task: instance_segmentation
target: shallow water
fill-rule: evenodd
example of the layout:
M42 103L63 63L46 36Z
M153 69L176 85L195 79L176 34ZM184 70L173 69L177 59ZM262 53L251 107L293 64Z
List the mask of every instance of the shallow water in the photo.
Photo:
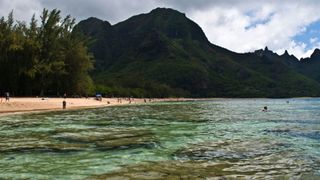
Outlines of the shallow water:
M9 116L0 118L0 179L14 178L47 179L104 179L108 178L123 179L147 179L158 178L171 179L223 177L230 178L267 178L320 179L320 98L300 98L298 99L230 99L192 102L162 103L73 111ZM262 106L268 106L269 112L261 112Z

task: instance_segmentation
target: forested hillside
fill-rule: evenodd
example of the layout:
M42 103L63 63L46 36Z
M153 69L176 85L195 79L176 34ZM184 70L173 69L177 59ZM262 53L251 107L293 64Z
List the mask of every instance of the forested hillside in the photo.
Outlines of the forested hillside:
M207 39L201 28L184 14L172 9L158 8L149 13L134 16L124 21L114 25L96 18L90 18L79 23L75 28L91 38L93 42L90 47L90 51L94 54L96 62L96 69L92 75L97 85L98 90L107 94L143 97L163 97L174 96L197 97L282 97L305 96L320 96L320 84L315 79L296 69L285 61L286 57L280 56L267 49L257 51L253 53L238 54L212 44Z

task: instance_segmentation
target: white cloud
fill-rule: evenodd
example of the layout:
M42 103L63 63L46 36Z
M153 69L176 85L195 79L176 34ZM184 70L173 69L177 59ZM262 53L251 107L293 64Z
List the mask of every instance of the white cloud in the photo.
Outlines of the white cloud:
M204 30L211 42L216 44L238 52L246 52L255 50L267 46L280 54L286 49L291 53L300 58L310 54L310 50L319 47L314 44L313 48L308 49L305 43L309 42L294 42L293 37L304 32L306 30L306 26L320 19L320 14L316 13L318 6L311 2L311 4L304 3L300 3L296 1L283 1L276 3L270 3L271 1L268 3L254 3L246 7L241 5L233 7L215 6L204 11L195 10L189 15L192 19L199 23ZM320 2L316 4L320 5Z
M308 41L312 44L313 44L317 42L318 42L318 38L316 37L312 38Z
M31 18L33 14L35 14L39 15L42 10L42 6L39 0L0 0L0 16L4 16L6 17L13 9L15 19L17 19L21 21L29 21Z
M42 2L42 5L45 7L57 8L63 11L62 12L70 14L80 20L86 19L93 16L102 19L106 20L113 24L126 19L134 15L148 12L154 8L158 6L157 0L143 0L145 1L137 0L38 0Z
M316 0L270 0L266 1L260 0L182 0L98 0L57 0L53 1L49 0L0 0L0 16L5 16L14 8L15 17L21 20L29 20L34 12L39 14L43 8L57 8L62 10L63 14L70 14L80 20L93 16L115 23L126 19L133 15L148 12L154 8L159 7L170 7L183 12L202 27L211 42L237 52L246 52L255 50L267 46L271 49L281 54L286 49L291 53L300 58L308 55L312 52L314 48L319 47L319 41L315 39L311 41L301 42L294 41L294 36L303 34L307 26L320 19L320 15L317 10L320 5L320 1Z

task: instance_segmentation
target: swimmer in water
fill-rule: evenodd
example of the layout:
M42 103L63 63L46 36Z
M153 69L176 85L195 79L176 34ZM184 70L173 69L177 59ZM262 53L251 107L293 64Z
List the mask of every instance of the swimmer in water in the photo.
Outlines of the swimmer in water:
M268 111L268 110L267 106L263 106L265 107L261 110L264 112Z

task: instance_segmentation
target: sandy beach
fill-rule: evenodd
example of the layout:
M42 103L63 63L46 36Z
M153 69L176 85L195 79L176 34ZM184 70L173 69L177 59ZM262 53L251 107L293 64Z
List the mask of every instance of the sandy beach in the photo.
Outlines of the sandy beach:
M17 113L36 112L49 111L64 110L62 103L65 99L66 103L66 110L78 109L85 108L93 108L109 106L123 105L134 104L140 104L156 102L165 101L183 101L188 99L178 99L174 98L174 99L169 98L159 99L142 99L134 98L129 100L129 98L120 98L122 99L114 98L103 98L101 102L92 97L88 98L65 98L67 99L61 98L11 98L7 102L3 97L0 101L0 116L3 115L13 114Z

